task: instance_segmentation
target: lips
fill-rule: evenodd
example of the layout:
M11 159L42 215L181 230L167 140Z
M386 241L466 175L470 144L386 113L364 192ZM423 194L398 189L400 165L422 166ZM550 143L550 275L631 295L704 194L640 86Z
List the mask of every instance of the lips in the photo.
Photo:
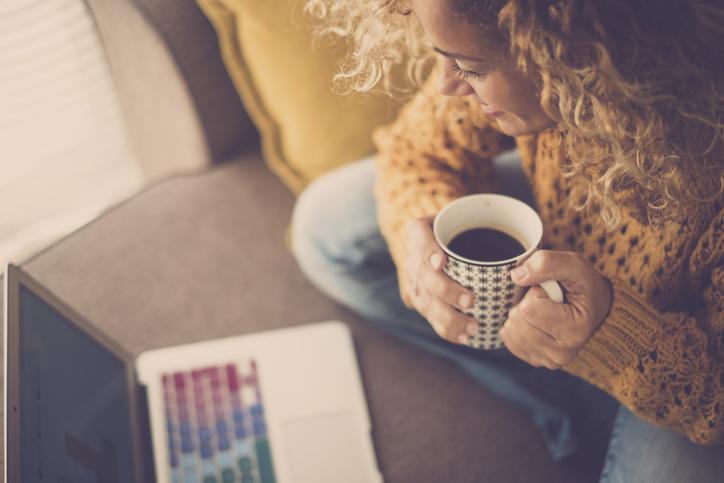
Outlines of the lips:
M492 117L496 117L501 115L505 112L500 110L492 108L486 105L481 103L482 110L489 116Z

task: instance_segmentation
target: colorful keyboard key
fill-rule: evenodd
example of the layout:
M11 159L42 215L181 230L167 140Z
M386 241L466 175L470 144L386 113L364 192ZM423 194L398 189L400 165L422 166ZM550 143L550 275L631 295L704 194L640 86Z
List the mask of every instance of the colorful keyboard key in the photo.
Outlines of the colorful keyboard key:
M242 473L251 471L252 467L251 459L248 457L243 457L238 460L238 466L240 470Z
M222 482L225 483L233 483L235 480L235 476L234 472L231 468L227 468L222 470Z
M255 361L251 360L247 365L226 364L218 367L205 367L185 372L180 371L163 376L167 439L169 452L171 483L276 483L269 444L266 436L268 431L258 383Z

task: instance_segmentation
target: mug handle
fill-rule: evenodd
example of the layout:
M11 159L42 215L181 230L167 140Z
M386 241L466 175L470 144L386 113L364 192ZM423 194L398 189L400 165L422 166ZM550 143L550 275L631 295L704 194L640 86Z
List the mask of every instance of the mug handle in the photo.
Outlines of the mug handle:
M562 290L558 282L554 280L548 280L538 284L546 293L550 299L558 303L563 303L564 301Z

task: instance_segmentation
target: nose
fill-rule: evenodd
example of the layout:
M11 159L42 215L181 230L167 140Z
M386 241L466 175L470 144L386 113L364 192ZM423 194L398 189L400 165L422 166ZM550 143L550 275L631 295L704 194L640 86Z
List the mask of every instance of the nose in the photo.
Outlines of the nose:
M440 64L439 68L440 72L438 82L438 89L441 94L452 97L460 97L469 95L474 93L474 90L468 82L455 74L451 68L446 63L455 61L451 59L444 59Z

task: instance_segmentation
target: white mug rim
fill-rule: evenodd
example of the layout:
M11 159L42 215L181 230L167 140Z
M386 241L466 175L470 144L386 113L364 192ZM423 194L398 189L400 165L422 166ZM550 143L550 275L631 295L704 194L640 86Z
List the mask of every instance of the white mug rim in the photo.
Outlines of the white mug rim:
M493 267L504 266L518 263L527 258L540 248L543 232L542 222L537 212L527 204L515 198L509 196L497 194L484 193L480 194L466 195L451 202L441 209L436 216L433 223L433 233L437 243L444 251L449 256L459 261L476 266ZM459 255L449 250L446 243L442 241L439 232L439 221L445 213L457 207L462 203L469 203L474 199L477 201L485 198L503 200L507 203L519 204L519 208L533 215L536 223L536 239L535 243L531 243L528 249L518 256L503 260L491 261L482 261L470 259ZM478 226L478 228L491 228L506 232L505 228L511 231L516 231L512 228L490 224L487 226ZM476 228L476 227L465 228L467 229Z

